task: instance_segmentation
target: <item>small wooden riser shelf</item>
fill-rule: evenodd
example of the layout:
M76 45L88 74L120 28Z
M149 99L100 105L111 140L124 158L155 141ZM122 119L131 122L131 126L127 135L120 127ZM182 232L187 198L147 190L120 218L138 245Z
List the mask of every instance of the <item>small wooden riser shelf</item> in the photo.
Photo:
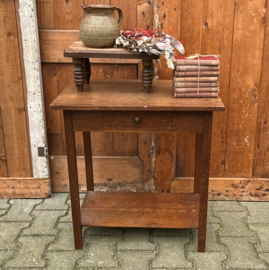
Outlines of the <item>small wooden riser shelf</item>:
M174 228L198 228L199 214L199 208L200 194L181 194L153 193L109 192L110 193L89 191L86 194L81 210L81 224L84 226L120 227Z

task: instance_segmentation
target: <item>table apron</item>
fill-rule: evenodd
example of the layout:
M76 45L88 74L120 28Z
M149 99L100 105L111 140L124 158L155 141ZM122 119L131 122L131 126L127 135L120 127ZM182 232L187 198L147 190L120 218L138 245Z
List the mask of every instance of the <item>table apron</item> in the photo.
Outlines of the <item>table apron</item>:
M176 111L172 112L152 111L144 112L146 111L72 111L73 131L83 131L87 132L91 131L122 132L191 132L202 133L204 126L204 117L207 112L180 112Z

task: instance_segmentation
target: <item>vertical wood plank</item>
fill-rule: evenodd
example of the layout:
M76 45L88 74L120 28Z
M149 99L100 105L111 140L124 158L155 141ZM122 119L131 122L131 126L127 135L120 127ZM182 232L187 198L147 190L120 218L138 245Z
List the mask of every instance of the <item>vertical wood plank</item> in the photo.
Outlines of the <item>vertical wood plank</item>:
M197 0L185 0L181 2L181 8L182 12L181 14L180 35L180 39L185 47L186 55L197 53L201 53L202 40L203 14L203 1ZM194 170L194 165L195 133L178 133L177 140L177 176L193 176Z
M138 152L137 137L137 133L128 133L120 132L117 132L113 133L113 155L116 156L137 156Z
M265 30L265 37L263 51L263 60L261 78L261 84L258 95L258 115L257 120L256 135L254 156L253 173L252 177L269 178L269 127L268 129L269 121L269 97L268 93L269 85L269 75L268 77L269 69L269 65L268 67L269 59L269 6L267 3L267 14Z
M3 130L2 119L1 110L1 106L0 109L0 177L7 177L7 167L6 156L6 152L4 139Z
M157 133L155 139L155 144L154 148L155 154L155 168L154 175L156 188L158 192L170 192L170 186L172 181L175 177L176 145L176 133Z
M266 0L246 1L236 0L234 26L233 51L232 57L231 76L230 94L229 103L229 111L227 133L226 168L224 177L252 177L254 147L256 129L257 111L258 107L257 98L257 94L260 84L260 80L262 57L262 52L264 37L264 16Z
M63 155L66 153L64 133L63 130L63 117L61 111L51 110L49 106L52 101L57 97L59 93L58 86L58 68L57 64L42 64L42 74L43 84L44 98L46 118L46 122L48 138L49 154L53 156L58 155Z
M55 25L54 24L54 5L53 7L54 0L45 0L47 1L42 0L38 0L36 1L37 11L38 25L39 29L54 29Z
M221 90L220 95L226 108L225 112L215 112L213 118L213 129L211 157L210 176L215 177L223 177L225 166L226 135L227 129L227 120L229 108L228 109L229 91L230 83L231 61L232 48L234 19L234 1L227 1L223 0L219 1L207 0L204 3L202 38L202 43L201 54L220 55L220 88Z
M63 0L55 0L53 1L54 23L55 29L59 30L62 29L62 30L66 29L71 30L75 30L79 29L80 22L83 14L82 6L83 2L83 0L71 0L67 1Z
M144 173L144 187L147 191L151 190L150 184L150 180L153 178L152 163L152 157L153 153L152 148L152 133L138 133L138 154L139 158L143 161Z
M185 176L189 177L194 175L194 163L195 143L195 135L196 134L184 132L186 133L178 133L177 140L177 148L176 171L176 175L177 177L181 177Z
M132 0L123 0L125 1L119 0L111 0L111 5L119 7L122 10L123 14L123 21L120 27L121 30L128 29L132 29L137 27L137 5L136 1ZM116 11L116 17L118 20L118 15Z
M202 24L203 12L203 1L199 0L183 0L181 4L181 8L182 12L181 17L180 34L181 34L180 38L183 43L184 47L185 47L186 55L188 55L201 52L202 36L202 28L203 22Z
M154 8L154 26L159 32L163 32L172 36L180 40L181 11L181 1L176 1L170 0L166 1L160 0L156 0ZM160 79L172 79L173 70L168 68L166 59L162 56L160 59L160 65L156 64L158 77ZM176 49L175 52L178 56L180 54Z
M135 26L139 29L149 29L153 28L153 7L154 1L142 0L137 0L137 26Z
M8 176L19 177L27 177L31 176L31 171L29 147L24 99L24 95L22 79L22 73L20 65L20 61L18 37L18 31L16 23L16 14L14 1L0 1L0 26L0 34L1 38L0 47L0 76L1 74L0 87L3 90L0 96L1 109L5 143L8 171Z

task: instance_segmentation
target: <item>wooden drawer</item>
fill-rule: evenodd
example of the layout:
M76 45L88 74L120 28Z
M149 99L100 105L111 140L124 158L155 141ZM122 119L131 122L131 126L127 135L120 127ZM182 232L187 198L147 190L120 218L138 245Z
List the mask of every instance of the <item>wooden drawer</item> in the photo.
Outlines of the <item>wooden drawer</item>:
M133 111L125 112L117 111L115 112L103 112L103 126L108 127L172 127L173 125L173 121L172 112L145 112L137 111L131 112Z

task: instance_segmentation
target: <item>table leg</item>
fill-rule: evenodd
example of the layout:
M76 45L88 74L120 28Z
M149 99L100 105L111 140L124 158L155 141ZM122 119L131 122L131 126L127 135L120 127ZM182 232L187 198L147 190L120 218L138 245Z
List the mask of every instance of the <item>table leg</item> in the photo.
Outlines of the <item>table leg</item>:
M82 230L81 219L80 202L79 195L78 178L77 163L76 156L75 139L75 135L73 130L72 111L64 111L64 122L65 128L66 144L67 156L68 168L70 188L71 203L72 213L73 225L73 229L75 245L75 249L82 249L83 245Z
M82 92L83 91L84 81L84 76L83 63L83 59L81 58L73 58L74 70L74 81L78 92Z
M91 65L89 59L90 58L84 58L83 61L83 66L84 78L84 82L85 84L89 84L91 75Z
M149 93L152 85L153 75L153 70L152 68L153 64L153 60L142 60L143 67L142 78L143 87L145 92L148 93Z
M83 132L84 149L85 161L86 177L87 187L87 191L92 191L94 190L93 171L92 155L91 142L91 136L90 132Z
M198 239L198 252L205 252L206 242L206 236L207 216L208 194L209 175L210 163L211 136L212 130L212 112L204 112L204 124L203 133L196 133L195 160L194 185L194 192L200 194L199 218Z

